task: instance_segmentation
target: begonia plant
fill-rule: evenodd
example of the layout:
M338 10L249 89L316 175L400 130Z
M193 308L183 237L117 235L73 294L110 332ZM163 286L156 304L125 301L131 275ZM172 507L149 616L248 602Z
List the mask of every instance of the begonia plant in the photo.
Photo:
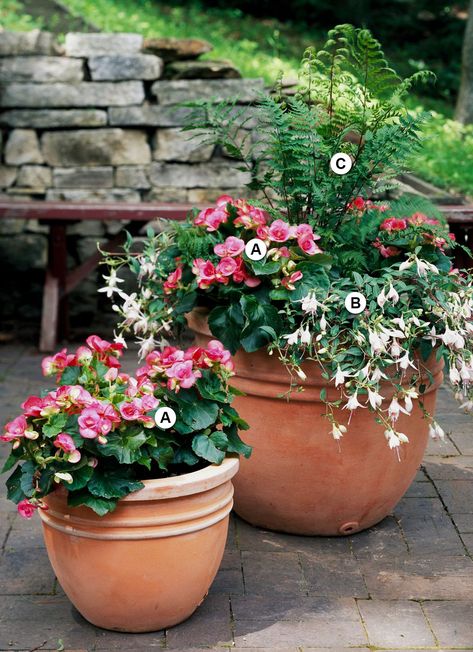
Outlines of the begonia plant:
M55 380L55 388L36 396L29 396L22 404L22 413L6 424L0 440L11 445L11 452L2 471L14 469L7 481L8 497L16 503L20 514L29 519L37 508L45 508L43 498L61 484L67 489L69 506L87 505L101 516L112 511L120 498L143 487L143 480L190 472L211 463L220 464L228 453L249 454L251 449L241 441L237 430L247 428L230 404L236 391L227 383L234 372L230 354L216 339L205 349L194 347L183 350L173 347L148 353L145 364L132 375L122 372L119 359L123 350L123 343L110 343L93 334L74 354L64 350L42 361L43 374ZM174 413L164 417L162 408L170 408Z

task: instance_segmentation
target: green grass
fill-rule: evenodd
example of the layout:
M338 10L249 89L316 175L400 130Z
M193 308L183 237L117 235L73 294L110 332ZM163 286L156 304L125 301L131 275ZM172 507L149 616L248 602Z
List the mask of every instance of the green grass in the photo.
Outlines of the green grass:
M4 30L19 31L28 31L37 28L44 28L44 22L40 19L34 18L29 15L24 13L21 3L16 0L0 0L0 25Z
M147 36L201 37L211 42L215 49L204 58L230 59L246 77L262 77L270 84L281 71L288 77L295 77L300 57L308 45L318 46L323 42L324 34L322 30L310 31L305 27L270 19L263 20L248 16L237 10L205 8L198 1L185 7L177 6L170 1L160 2L156 0L61 0L62 4L74 15L92 23L100 29L112 32L116 31L137 32ZM410 97L408 108L433 111L432 121L424 128L424 150L412 159L411 168L414 173L444 188L473 195L473 127L463 128L452 120L453 107L444 100L429 97L427 88L422 95ZM41 20L27 16L21 9L21 3L16 0L0 0L0 21L5 29L25 30L43 26ZM402 53L399 44L391 44L394 66Z

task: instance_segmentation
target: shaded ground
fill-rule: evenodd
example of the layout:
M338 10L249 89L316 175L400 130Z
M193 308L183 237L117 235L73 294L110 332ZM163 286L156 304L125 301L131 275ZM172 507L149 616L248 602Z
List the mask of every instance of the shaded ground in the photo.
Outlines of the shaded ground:
M444 444L432 443L414 484L391 516L373 529L350 538L306 538L270 533L252 527L237 518L232 520L224 562L207 599L189 621L168 631L139 635L127 635L104 631L89 625L72 607L54 578L42 542L39 519L27 523L15 515L15 507L4 498L4 486L0 490L0 650L131 650L167 649L189 651L198 648L298 651L324 649L341 652L349 648L397 650L473 650L473 421L459 412L447 389L440 391L439 422L451 433ZM38 391L44 384L39 372L40 357L31 346L11 345L0 347L0 417L2 422L16 415L25 394ZM5 458L8 445L0 453Z

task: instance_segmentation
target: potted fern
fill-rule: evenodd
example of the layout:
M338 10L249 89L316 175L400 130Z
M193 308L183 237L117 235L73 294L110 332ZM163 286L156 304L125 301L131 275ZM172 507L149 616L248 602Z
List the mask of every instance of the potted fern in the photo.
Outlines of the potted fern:
M255 450L251 459L243 462L235 486L235 510L249 522L268 528L303 534L349 534L370 526L388 514L409 486L422 459L429 434L443 435L434 418L436 390L441 382L444 363L464 407L472 408L473 352L473 291L471 277L453 270L449 255L455 243L438 211L423 200L383 202L372 199L391 186L420 144L420 130L426 115L411 115L401 101L413 82L429 78L424 72L402 81L388 65L379 44L368 31L344 25L332 30L322 51L307 50L301 64L299 89L294 97L283 97L280 84L249 113L237 104L199 103L189 128L239 158L252 175L250 187L261 199L250 202L222 196L213 207L193 213L185 224L167 224L159 235L150 233L143 250L135 257L128 244L124 256L108 258L116 276L119 265L128 264L138 277L139 293L122 296L115 309L122 315L122 327L140 334L143 352L167 331L188 321L200 346L217 336L235 356L236 387L245 393L234 401L239 412L250 425L248 440ZM110 274L107 291L116 292L116 277Z

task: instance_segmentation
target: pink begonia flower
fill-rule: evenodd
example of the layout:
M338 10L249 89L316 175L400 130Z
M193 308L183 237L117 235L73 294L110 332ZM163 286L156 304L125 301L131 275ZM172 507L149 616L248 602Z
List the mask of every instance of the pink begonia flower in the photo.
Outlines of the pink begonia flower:
M380 227L381 230L385 230L389 232L399 230L403 230L407 228L407 221L404 219L399 219L393 217L385 219L381 224Z
M87 364L92 360L93 356L93 351L88 347L84 346L80 346L76 351L76 357L77 361L81 364Z
M59 448L65 452L68 453L75 451L76 447L74 441L70 435L66 433L59 433L53 442L53 445L58 448Z
M79 408L88 407L95 403L95 399L91 395L86 389L79 385L72 385L70 386L66 385L60 387L54 392L51 395L58 406L65 408L70 408L75 407Z
M412 225L419 226L424 224L435 225L439 225L440 223L438 219L430 218L424 214L420 212L416 212L406 220Z
M316 243L312 235L303 236L303 235L298 237L297 241L299 246L302 251L308 255L313 255L321 252L321 250Z
M245 244L243 240L234 236L230 236L226 238L225 242L215 245L214 250L215 254L222 258L225 257L230 256L232 257L237 256L243 252L245 247Z
M269 227L265 225L263 225L257 227L256 232L257 237L261 239L262 240L267 240L269 237Z
M192 272L196 275L198 287L201 289L206 289L216 281L216 271L214 266L211 261L206 261L202 258L198 258L193 261Z
M104 379L108 382L112 382L116 380L118 376L118 370L115 366L111 368L110 367L104 376Z
M42 415L42 411L45 406L53 402L50 397L44 397L30 396L20 405L24 411L25 416L38 417Z
M233 204L237 210L238 216L233 222L235 226L242 226L248 229L255 229L259 226L264 226L267 221L264 211L251 205L245 200L239 199L241 200L234 200Z
M300 271L296 271L294 272L288 276L283 278L281 282L284 287L291 291L295 289L295 287L294 283L295 283L302 278L303 278L303 273Z
M208 344L205 353L206 357L212 362L218 362L228 370L233 371L234 367L233 363L231 359L231 355L229 351L225 349L224 345L220 341L216 340L211 340Z
M169 377L168 384L169 389L177 389L180 387L186 389L192 387L198 378L202 375L200 371L193 369L193 365L191 360L175 363L172 367L166 370L166 375Z
M100 432L101 418L97 411L93 408L85 408L82 412L78 419L79 429L80 435L85 438L94 439L99 436Z
M238 266L233 274L233 281L237 283L243 282L249 287L257 287L261 282L261 280L255 277L250 276L247 271L242 258L238 258L236 261Z
M135 398L130 402L125 402L120 405L119 408L120 413L123 418L128 421L138 420L143 414L143 408L140 399Z
M205 209L198 214L193 223L198 226L206 226L209 233L218 230L221 224L227 222L228 216L224 206L219 206L216 208L211 208Z
M141 399L142 408L146 412L150 411L156 408L159 404L159 400L154 396L150 394L145 394Z
M0 438L1 441L9 442L19 438L24 437L26 432L28 428L28 424L24 415L20 415L5 425L5 432Z
M221 206L226 206L228 203L233 204L233 199L231 196L227 195L223 195L219 196L216 201L216 205L220 207Z
M383 245L379 239L377 238L373 245L374 247L378 249L381 255L385 258L393 257L401 253L401 250L396 247L392 246L387 246Z
M50 376L56 373L61 373L66 367L75 365L76 361L75 355L67 353L67 349L65 348L59 352L52 356L45 357L41 363L42 371L44 376Z
M108 353L110 352L121 353L124 347L122 343L115 342L111 343L105 340L96 335L90 335L86 340L87 345L94 351L100 353Z
M182 278L182 267L178 267L175 271L170 274L169 275L163 285L164 293L167 294L171 294L174 290L178 288L179 283Z
M295 233L295 229L281 219L276 219L269 227L269 237L272 241L279 242L286 242L289 238L293 237Z
M224 276L231 276L235 271L238 267L238 265L234 258L228 256L221 259L216 268L216 275L222 274Z
M17 506L17 510L21 517L29 519L34 515L35 511L38 507L37 505L33 505L28 499L24 499L19 502Z

